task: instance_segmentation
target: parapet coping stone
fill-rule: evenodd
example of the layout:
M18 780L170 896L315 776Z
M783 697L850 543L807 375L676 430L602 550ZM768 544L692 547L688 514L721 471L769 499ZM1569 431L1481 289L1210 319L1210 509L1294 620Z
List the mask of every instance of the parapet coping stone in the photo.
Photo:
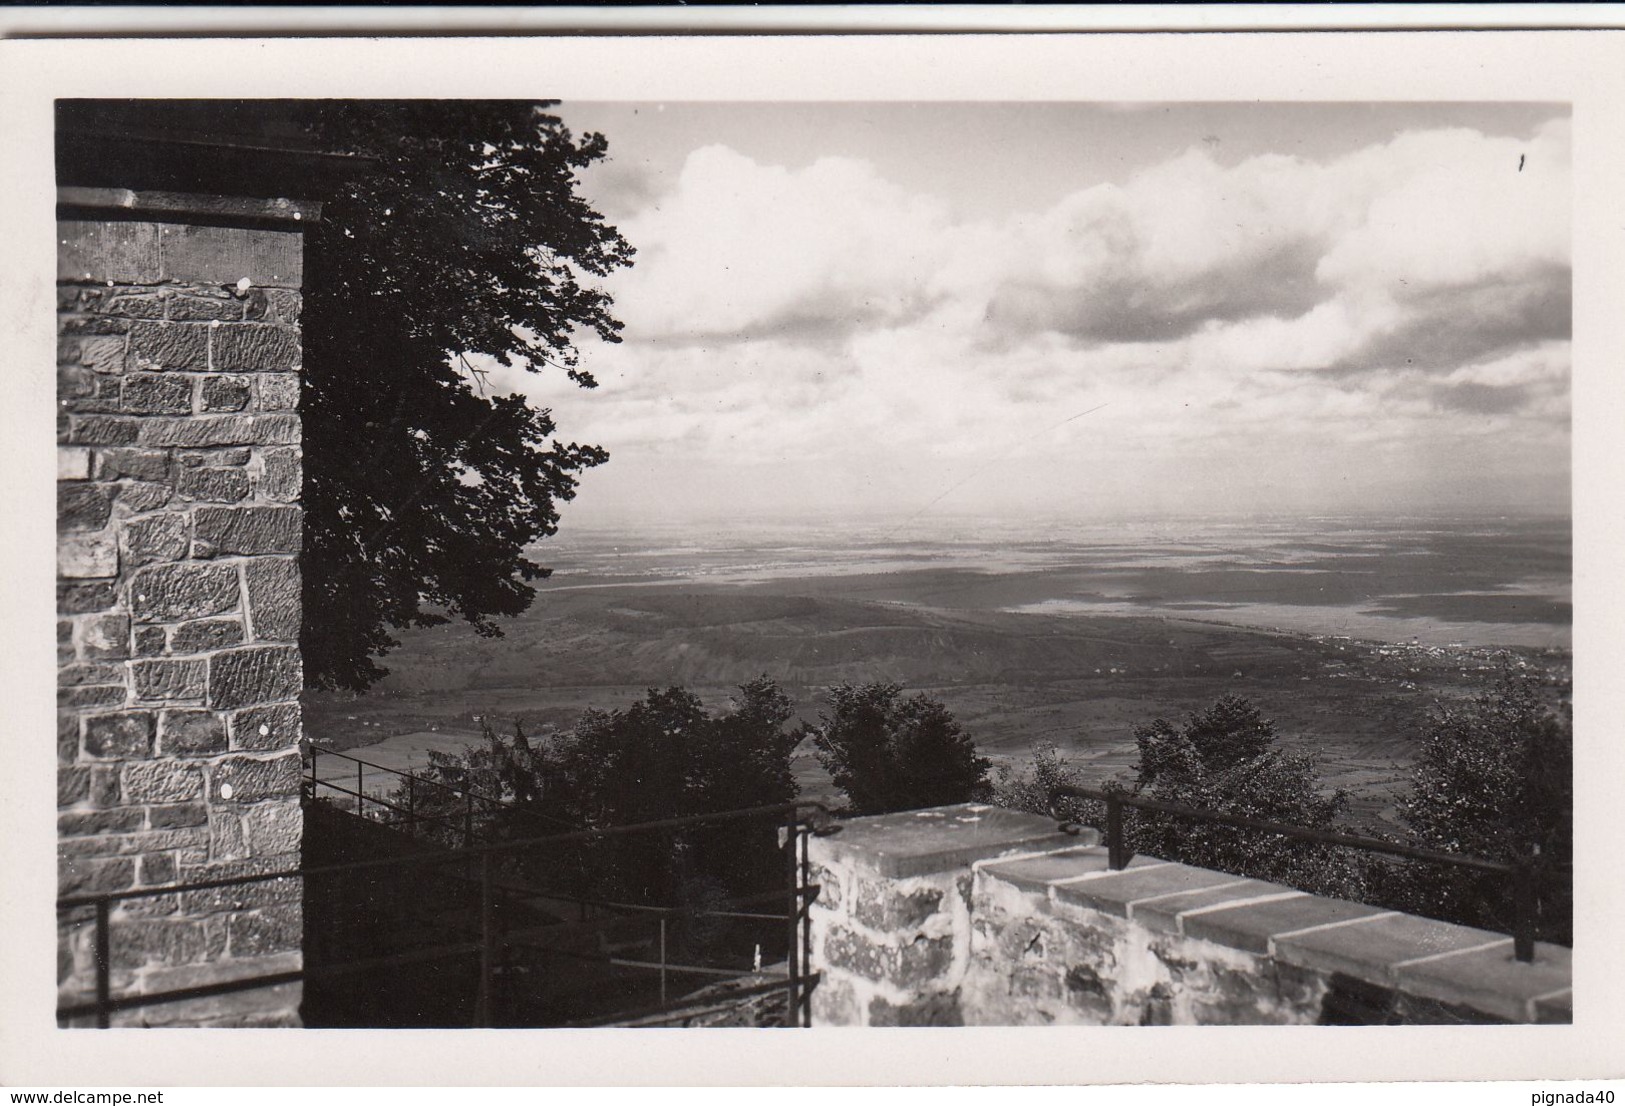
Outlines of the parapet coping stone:
M1124 871L1107 871L1104 848L1079 846L1075 840L1056 849L974 865L980 874L1047 897L1124 918L1162 932L1175 933L1311 969L1343 974L1418 997L1471 1008L1513 1022L1566 1023L1572 1021L1572 951L1539 941L1534 963L1516 962L1510 936L1347 901L1321 897L1277 884L1138 855Z
M57 202L60 207L93 211L118 211L150 216L159 221L165 217L180 218L201 217L291 224L295 225L319 221L322 210L321 202L285 198L263 199L249 197L160 191L133 191L128 189L73 186L58 186Z
M808 859L850 866L888 878L909 878L970 869L976 862L1019 853L1041 853L1093 845L1098 841L1098 832L1086 829L1073 834L1062 831L1056 819L974 803L842 820L836 834L809 839Z

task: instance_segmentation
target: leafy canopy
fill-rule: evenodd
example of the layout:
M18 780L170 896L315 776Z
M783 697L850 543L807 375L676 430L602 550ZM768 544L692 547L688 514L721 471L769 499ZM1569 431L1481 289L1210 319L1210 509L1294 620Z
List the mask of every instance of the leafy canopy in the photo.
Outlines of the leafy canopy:
M430 753L429 778L501 800L502 805L475 806L475 840L521 839L568 829L604 828L792 802L798 792L790 761L800 735L785 727L793 712L791 702L765 675L740 687L727 709L713 714L694 694L680 687L653 689L626 709L584 711L573 731L534 744L516 722L512 739L501 738L486 724L483 742L458 755ZM757 819L693 827L679 832L607 838L546 855L532 877L547 882L571 873L574 893L619 901L677 902L700 886L735 892L761 890L782 868L774 821ZM418 787L415 812L448 818L442 839L459 845L463 799L458 794Z
M480 355L533 372L552 365L586 388L595 382L580 365L575 336L584 332L614 343L621 328L596 280L631 262L633 250L577 192L579 171L606 155L606 140L597 133L576 137L541 105L525 101L309 101L301 121L320 146L362 154L372 165L325 196L322 219L306 232L303 410L306 526L303 567L306 624L301 643L308 685L363 690L387 672L372 660L397 644L390 630L465 619L486 637L500 633L494 619L526 610L547 570L526 556L527 547L557 530L557 503L574 498L580 473L608 459L602 448L560 441L550 414L517 395L491 395L464 355Z
M859 686L840 684L827 692L828 712L821 712L819 724L810 730L819 760L848 799L854 814L874 814L958 803L989 797L988 759L978 756L973 742L942 703L923 694L903 699L898 684L872 683Z
M1413 770L1410 793L1399 802L1399 812L1414 841L1424 847L1509 862L1537 856L1542 905L1540 932L1543 939L1569 944L1572 932L1573 794L1573 733L1567 709L1552 709L1537 683L1510 670L1503 672L1495 686L1467 702L1434 707L1424 725L1422 749ZM1411 901L1440 903L1454 921L1503 930L1513 922L1505 877L1486 877L1455 869L1425 871L1426 886L1411 887Z

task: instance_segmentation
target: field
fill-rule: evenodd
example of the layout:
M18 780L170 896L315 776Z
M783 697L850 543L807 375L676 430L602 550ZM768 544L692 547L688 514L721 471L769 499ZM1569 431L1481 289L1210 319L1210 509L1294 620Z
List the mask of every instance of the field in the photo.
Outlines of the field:
M1345 542L1334 552L1312 550L1284 560L1275 548L1264 564L1164 550L1159 562L1118 546L1113 563L1057 556L1051 547L1014 566L1019 546L1001 545L999 563L978 562L977 549L867 551L850 559L802 546L625 554L622 546L582 549L526 614L505 624L503 638L479 638L460 625L411 632L385 661L392 674L366 696L307 695L307 730L319 743L338 749L370 746L365 755L396 769L422 762L427 750L476 736L479 716L535 734L569 728L583 709L624 707L653 686L684 685L719 707L736 685L766 673L795 699L801 718L816 721L822 690L841 681L886 680L942 698L996 766L1020 768L1039 743L1052 742L1092 782L1125 772L1134 759L1132 729L1159 716L1176 719L1226 693L1246 695L1275 720L1288 746L1317 756L1327 781L1355 792L1354 821L1383 817L1415 751L1419 723L1431 703L1474 693L1506 662L1541 670L1559 690L1569 677L1562 601L1524 585L1493 585L1487 565L1507 567L1517 557L1481 558L1477 575L1453 567L1448 590L1393 562L1381 568L1379 589L1361 583L1373 549ZM797 772L807 797L833 797L827 778L806 746L797 753ZM1387 620L1387 640L1350 634L1349 619ZM1288 614L1333 611L1316 634ZM1549 578L1556 570L1524 544L1533 571ZM1504 633L1484 630L1485 611L1498 611ZM1304 561L1344 558L1337 572Z

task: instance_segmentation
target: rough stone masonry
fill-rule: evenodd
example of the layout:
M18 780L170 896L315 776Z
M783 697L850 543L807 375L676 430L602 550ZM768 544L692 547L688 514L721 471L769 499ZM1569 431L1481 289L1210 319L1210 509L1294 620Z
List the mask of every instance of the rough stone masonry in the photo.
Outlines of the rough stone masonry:
M299 796L301 464L299 394L302 212L282 201L200 201L192 215L183 197L163 196L143 218L142 195L109 190L104 211L87 190L75 190L75 205L58 220L58 778L59 894L83 895L298 868L301 831ZM129 900L112 905L110 939L113 995L157 992L297 969L301 962L301 887L293 880ZM113 1025L297 1025L297 984L121 1012ZM59 913L58 981L63 1003L82 1001L96 993L91 908Z

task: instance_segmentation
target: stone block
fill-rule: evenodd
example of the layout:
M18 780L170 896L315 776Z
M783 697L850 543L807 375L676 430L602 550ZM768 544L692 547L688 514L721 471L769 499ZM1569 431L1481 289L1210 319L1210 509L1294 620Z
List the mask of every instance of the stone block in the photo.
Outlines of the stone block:
M1308 928L1351 921L1385 913L1377 908L1355 903L1300 894L1269 901L1239 904L1182 916L1183 931L1188 936L1206 939L1234 948L1257 953L1270 953L1274 937Z
M200 802L184 802L175 804L149 806L147 813L147 826L153 830L164 830L203 826L208 824L208 806Z
M241 411L249 405L252 395L249 378L225 376L210 376L203 379L200 392L200 410L211 412L230 412Z
M127 340L123 335L81 338L79 362L98 374L115 375L124 373Z
M248 496L250 488L250 481L247 473L239 468L188 467L182 470L177 481L177 488L182 496L195 501L222 503L237 503Z
M1275 943L1275 956L1284 963L1332 973L1340 973L1369 982L1385 984L1391 981L1394 965L1447 952L1486 947L1505 941L1504 935L1395 912L1347 925L1336 926L1280 938Z
M234 285L245 276L255 286L298 287L302 280L302 235L295 231L201 225L164 224L159 238L161 271L166 281L212 285Z
M166 710L161 713L158 731L158 751L162 756L200 756L223 752L227 749L227 736L225 724L218 714L204 710Z
M296 702L240 710L230 716L230 746L235 750L268 751L289 749L297 746L301 735L301 706Z
M1568 991L1572 985L1572 950L1558 946L1537 942L1534 961L1526 964L1515 960L1513 943L1509 938L1502 944L1467 950L1396 967L1397 986L1407 994L1479 1010L1513 1022L1531 1022L1538 1016L1536 1005L1541 999Z
M174 417L145 419L139 429L139 439L144 445L164 447L200 448L252 444L260 440L261 431L254 416L243 414L211 415L180 418Z
M57 803L59 807L71 806L89 800L90 770L88 766L59 764L57 772Z
M245 756L229 756L214 764L210 773L210 798L213 802L252 803L267 799L296 797L299 793L301 770L300 757L295 753L267 759L261 759ZM228 799L223 791L225 787L232 788Z
M172 965L194 963L210 958L210 943L203 922L189 919L146 918L121 921L116 930L117 938L111 945L114 968L135 969L155 964Z
M127 697L127 689L121 685L94 685L96 686L58 687L57 702L59 707L70 708L106 708L123 705Z
M1135 904L1133 915L1136 923L1156 932L1181 933L1183 916L1200 912L1215 906L1266 897L1298 894L1292 888L1264 881L1232 877L1232 881L1209 888L1184 892Z
M142 657L162 656L166 650L166 632L162 627L144 626L137 629L133 635L135 656Z
M59 576L70 579L102 578L116 576L118 572L118 553L115 539L109 534L74 536L61 537L57 544L57 571Z
M158 245L157 227L153 223L132 221L58 220L58 280L65 282L98 282L111 281L122 284L144 284L158 281L161 268Z
M241 813L241 822L248 854L255 856L274 856L300 852L303 829L302 813L299 798L286 799L267 800L246 806Z
M142 427L141 421L131 417L95 414L97 415L74 415L70 420L69 439L72 443L87 445L126 445L138 441Z
M249 857L249 849L241 818L234 809L211 809L208 822L209 832L209 856L215 861L243 859Z
M853 819L843 822L841 832L828 838L814 838L809 845L809 858L829 866L854 867L892 878L898 878L964 869L974 862L1012 853L1076 846L1082 839L1059 832L1054 819L974 803Z
M145 854L138 858L137 877L139 885L153 887L166 885L174 882L177 874L175 854L167 852Z
M173 488L166 483L138 481L123 484L119 499L120 503L131 513L141 513L155 510L168 504L173 496Z
M823 941L824 958L829 966L871 981L888 983L901 987L917 986L941 976L953 962L953 942L951 937L929 938L923 936L900 944L874 942L848 927L837 925L830 928Z
M216 371L229 372L282 373L295 370L300 364L301 349L298 332L288 327L260 324L244 324L239 326L221 327L213 332L213 363Z
M301 951L302 943L302 910L296 906L280 906L232 916L228 920L228 950L232 957L256 957L270 954Z
M267 557L253 559L244 565L244 575L248 599L248 620L254 639L264 641L298 641L301 625L301 580L297 560L292 557Z
M100 663L75 663L59 667L57 677L59 686L81 686L114 684L123 685L123 666Z
M85 483L59 483L57 487L57 530L65 531L99 530L106 526L111 513L112 497L105 486Z
M1055 886L1055 895L1058 900L1128 918L1139 903L1147 903L1191 891L1223 886L1238 882L1240 877L1176 863L1157 863L1154 858L1146 858L1147 864L1117 872L1104 872L1097 877Z
M234 709L296 699L302 687L302 667L297 647L291 646L258 646L225 651L214 655L210 664L209 687L209 705L217 709Z
M93 659L124 659L130 655L130 621L128 616L123 614L109 614L84 619L81 624L80 643L85 657Z
M57 828L59 838L82 837L133 832L140 830L143 823L143 813L137 808L127 807L102 810L66 812L59 814Z
M104 297L99 307L100 313L133 319L156 320L165 318L167 296L156 292L118 290Z
M83 720L83 749L88 757L103 759L132 759L149 757L152 751L154 732L154 717L148 711L124 711L88 716Z
M126 371L163 371L168 370L205 371L208 367L208 350L209 328L205 325L164 322L142 322L131 325L125 363Z
M77 713L69 711L59 711L57 718L57 747L59 764L72 764L78 761L79 755L81 720Z
M183 803L201 798L203 792L203 773L198 765L168 760L157 760L131 764L124 767L122 782L124 792L129 801L137 803L170 804Z
M102 480L115 480L125 478L147 481L166 481L170 474L170 456L166 451L123 448L97 450L97 477Z
M299 376L295 374L262 375L259 382L261 409L265 411L292 411L298 408L301 392L301 381Z
M251 459L252 451L246 447L236 446L234 447L192 450L183 451L178 455L183 466L190 467L240 467L246 465Z
M299 499L302 488L302 469L301 450L294 448L266 450L263 456L263 470L259 482L259 493L265 498L282 502L294 502Z
M149 415L172 414L190 414L193 407L193 381L189 376L146 373L131 373L124 381L122 393L122 409L128 413Z
M183 623L173 628L168 646L173 654L182 655L204 653L241 644L244 638L241 621L226 617L225 619L205 619Z
M57 472L55 477L59 480L86 480L90 478L91 470L91 451L84 447L61 446L56 450Z
M186 515L178 513L164 513L131 520L123 527L123 553L125 562L130 566L137 567L158 562L176 561L184 557L189 547L189 521Z
M130 662L135 694L138 699L166 701L200 699L204 696L208 681L208 666L206 661L199 659L141 659Z
M178 563L150 566L135 573L130 587L132 611L138 621L172 621L193 619L225 612L237 607L240 596L238 573L232 565Z
M174 321L233 321L242 319L244 304L223 290L212 293L197 291L175 296L169 301L168 318Z
M961 1026L965 1024L957 991L935 993L907 1003L894 1004L879 995L870 1000L867 1024L874 1027L886 1027Z
M62 614L81 614L107 610L117 603L117 593L112 582L91 583L57 583L57 611Z
M904 893L887 882L858 877L852 904L852 915L858 922L884 933L917 929L942 907L943 893L941 889L915 888Z
M134 883L134 860L127 857L115 857L107 858L71 856L58 858L58 894L62 897L108 893L129 889Z
M99 809L108 809L124 805L120 767L116 764L98 764L91 766L90 789L89 799L92 805Z
M303 511L297 507L200 507L194 512L196 540L208 546L217 554L255 554L282 553L297 554L301 549Z

